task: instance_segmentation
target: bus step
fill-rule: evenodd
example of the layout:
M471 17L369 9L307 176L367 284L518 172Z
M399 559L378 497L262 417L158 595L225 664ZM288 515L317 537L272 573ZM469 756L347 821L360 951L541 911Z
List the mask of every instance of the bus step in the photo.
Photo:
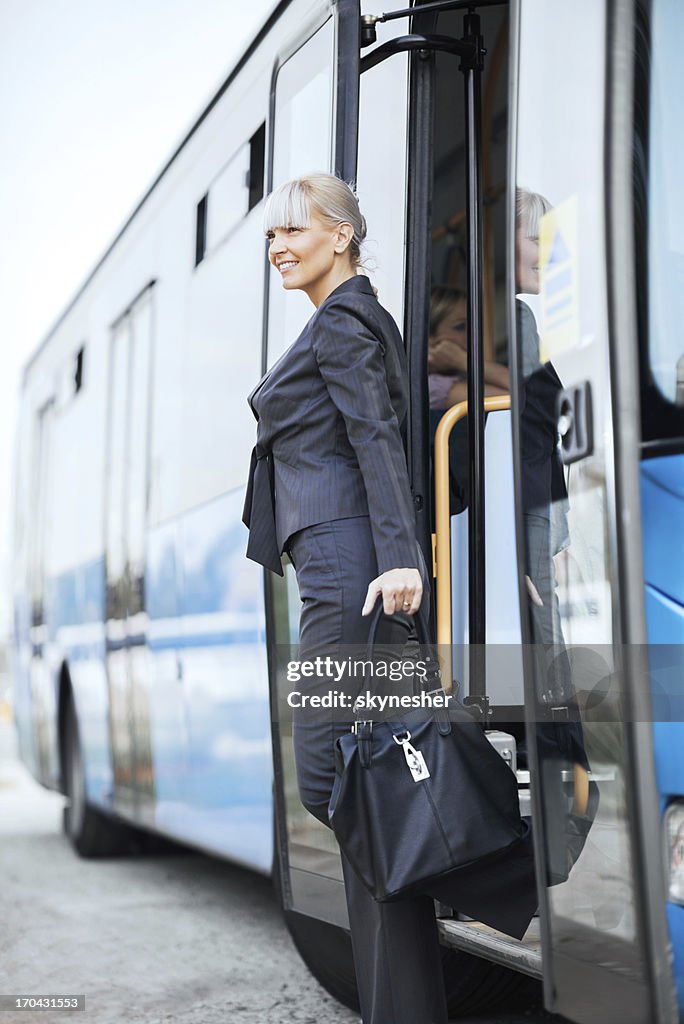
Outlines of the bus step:
M534 917L522 940L512 938L488 926L476 921L461 921L450 918L438 920L441 943L466 951L536 978L542 978L542 963L539 919Z

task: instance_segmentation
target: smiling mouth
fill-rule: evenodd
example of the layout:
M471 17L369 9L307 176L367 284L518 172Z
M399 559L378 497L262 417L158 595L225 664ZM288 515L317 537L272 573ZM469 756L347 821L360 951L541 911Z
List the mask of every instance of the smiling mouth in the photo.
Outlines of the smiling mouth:
M283 273L293 268L298 265L298 261L285 261L278 265L279 272Z

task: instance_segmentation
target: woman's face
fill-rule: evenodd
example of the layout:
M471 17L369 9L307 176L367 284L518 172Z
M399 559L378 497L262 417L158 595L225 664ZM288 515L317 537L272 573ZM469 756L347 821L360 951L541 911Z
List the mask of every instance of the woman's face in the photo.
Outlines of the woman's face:
M333 270L336 258L345 251L345 232L339 230L345 225L338 225L332 228L312 213L310 226L302 228L296 227L275 228L265 235L269 241L269 260L281 275L283 287L289 290L301 289L310 293L323 283Z
M538 294L540 290L539 259L539 243L537 237L529 237L523 229L519 227L516 231L516 293Z

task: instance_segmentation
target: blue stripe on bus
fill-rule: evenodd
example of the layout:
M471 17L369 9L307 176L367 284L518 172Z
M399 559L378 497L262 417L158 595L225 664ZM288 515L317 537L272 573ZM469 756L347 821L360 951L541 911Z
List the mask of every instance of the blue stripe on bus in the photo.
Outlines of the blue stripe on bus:
M185 636L180 633L156 639L142 634L114 641L106 641L104 637L100 640L90 642L74 641L58 637L59 647L72 658L102 657L104 649L111 651L134 647L145 646L151 651L180 650L201 647L221 647L242 646L259 642L259 631L254 629L214 632L208 631Z
M255 629L238 630L217 632L213 633L209 631L186 636L178 635L156 639L148 637L148 646L150 650L181 649L200 647L208 647L253 644L259 642L259 632Z

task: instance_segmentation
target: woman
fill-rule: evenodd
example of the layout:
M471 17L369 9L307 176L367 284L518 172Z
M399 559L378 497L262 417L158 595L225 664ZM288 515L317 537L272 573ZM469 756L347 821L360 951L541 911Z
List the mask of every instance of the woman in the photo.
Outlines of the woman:
M406 413L406 363L400 334L390 314L380 304L367 278L358 273L366 226L351 188L333 175L311 174L278 187L266 202L264 220L270 259L286 290L303 289L317 309L298 338L249 396L258 424L257 445L253 454L244 518L250 529L248 556L282 574L280 555L286 549L293 563L303 604L300 625L300 657L341 644L364 644L368 635L368 616L380 596L384 607L382 644L402 646L410 631L410 619L427 599L428 575L416 538L412 499L400 429ZM422 895L392 903L376 903L341 854L363 1024L446 1024L447 1013L432 896ZM334 740L349 729L349 722L324 721L296 712L292 731L300 797L306 808L324 824L335 774Z

